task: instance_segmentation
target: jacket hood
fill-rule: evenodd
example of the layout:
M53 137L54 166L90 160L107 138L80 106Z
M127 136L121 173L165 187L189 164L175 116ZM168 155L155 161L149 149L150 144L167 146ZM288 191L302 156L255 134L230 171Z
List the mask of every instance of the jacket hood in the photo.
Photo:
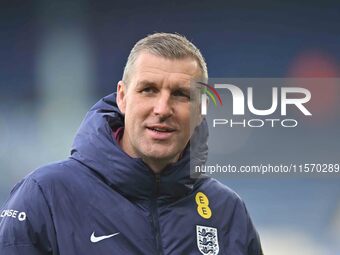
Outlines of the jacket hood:
M132 158L122 150L113 135L112 131L124 126L124 117L117 107L116 100L116 92L103 98L90 109L77 132L71 151L71 158L76 160L87 166L98 175L104 181L110 186L121 193L125 196L143 199L147 199L155 195L157 190L157 196L166 199L175 199L183 196L187 194L193 189L193 185L198 179L190 177L190 165L200 165L204 164L207 158L208 150L207 142L208 134L208 128L205 120L195 129L194 133L184 151L180 160L166 167L159 176L159 187L156 187L156 176L148 166L139 158Z

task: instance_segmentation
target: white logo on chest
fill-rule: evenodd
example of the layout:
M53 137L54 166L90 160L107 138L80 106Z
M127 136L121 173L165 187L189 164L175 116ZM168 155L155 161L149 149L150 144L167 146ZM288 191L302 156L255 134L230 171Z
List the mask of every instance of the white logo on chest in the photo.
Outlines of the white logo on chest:
M200 252L205 255L217 255L219 251L218 237L216 228L204 226L196 225L197 245Z
M106 239L110 238L119 234L119 232L113 234L100 236L95 236L95 233L93 232L90 238L90 240L92 243L96 243L105 239Z

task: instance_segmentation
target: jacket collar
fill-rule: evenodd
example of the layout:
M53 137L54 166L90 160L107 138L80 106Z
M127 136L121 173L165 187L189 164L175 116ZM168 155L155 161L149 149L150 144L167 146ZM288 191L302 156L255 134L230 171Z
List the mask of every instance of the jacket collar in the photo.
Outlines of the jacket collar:
M121 193L125 196L142 199L147 199L156 195L164 199L177 199L191 192L193 185L197 179L190 177L190 163L195 162L195 164L204 164L207 157L207 146L208 128L205 120L196 129L191 140L191 145L186 147L180 160L166 167L159 176L156 176L146 164L139 158L132 158L121 149L118 143L112 135L112 131L124 125L124 117L119 110L116 103L116 95L115 93L103 98L90 109L82 123L75 137L71 152L71 157L81 162L87 166L93 171L105 182L110 186Z

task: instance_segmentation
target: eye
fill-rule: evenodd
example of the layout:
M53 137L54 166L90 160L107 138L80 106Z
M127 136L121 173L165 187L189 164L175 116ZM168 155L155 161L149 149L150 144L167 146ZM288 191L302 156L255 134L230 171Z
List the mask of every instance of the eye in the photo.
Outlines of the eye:
M157 92L156 88L149 86L145 87L140 90L141 93L146 94L152 94Z
M173 92L173 94L176 98L177 97L190 100L190 93L182 90L177 90Z

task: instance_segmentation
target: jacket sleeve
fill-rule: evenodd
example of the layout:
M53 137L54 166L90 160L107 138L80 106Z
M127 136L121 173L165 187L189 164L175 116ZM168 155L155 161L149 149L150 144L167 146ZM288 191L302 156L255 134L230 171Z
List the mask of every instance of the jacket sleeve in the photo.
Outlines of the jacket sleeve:
M231 251L235 255L263 255L262 249L259 236L253 224L249 214L243 201L240 197L237 196L234 204L230 204L227 210L233 214L226 226L227 231L225 233L224 239L227 244L227 250ZM230 209L233 208L233 210Z
M39 184L33 179L28 177L14 187L8 199L0 209L0 254L13 255L38 255L57 254L57 247L55 243L55 232L51 215L47 202L41 190Z
M263 255L263 253L261 245L259 236L252 223L250 219L249 218L250 222L251 226L250 225L251 230L250 235L248 241L248 255Z
M263 255L263 253L259 236L251 219L249 215L245 205L243 201L241 203L243 208L242 209L246 218L247 226L247 255Z

